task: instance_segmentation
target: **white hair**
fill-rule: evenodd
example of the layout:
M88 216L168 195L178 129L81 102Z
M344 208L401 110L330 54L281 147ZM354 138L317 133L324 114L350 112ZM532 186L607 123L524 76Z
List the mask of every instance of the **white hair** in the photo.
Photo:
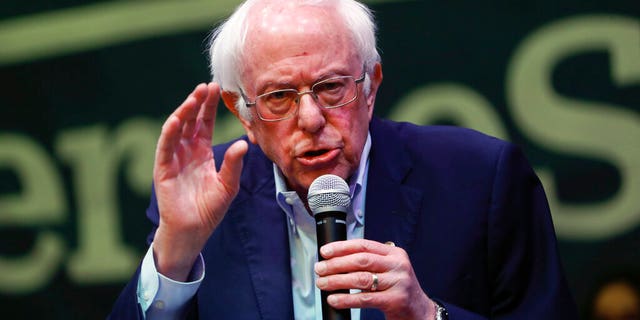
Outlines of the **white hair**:
M210 65L213 81L218 82L223 90L236 93L238 97L236 107L241 116L250 121L251 115L241 94L242 84L240 77L244 46L247 35L247 20L252 7L263 0L247 0L238 7L228 19L212 31L209 45ZM333 8L340 15L351 35L356 49L365 68L365 81L363 87L366 96L370 93L370 79L369 75L373 70L374 65L381 60L376 47L376 28L372 11L363 4L353 0L291 0L296 5L302 6L304 5L321 6ZM272 1L272 3L280 3L283 1Z

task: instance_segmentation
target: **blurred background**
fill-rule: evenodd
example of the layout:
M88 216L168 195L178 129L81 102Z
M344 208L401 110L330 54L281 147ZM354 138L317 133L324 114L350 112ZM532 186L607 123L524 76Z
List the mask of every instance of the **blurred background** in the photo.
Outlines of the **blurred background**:
M103 319L144 253L146 233L151 229L144 215L148 202L155 145L162 121L198 83L210 80L205 52L208 32L240 2L236 0L34 1L7 0L0 3L0 307L2 318ZM438 123L470 127L521 145L543 182L551 205L564 267L584 319L588 319L596 290L611 277L640 275L640 4L637 0L441 1L365 0L375 11L379 25L379 44L383 61L384 79L375 109L378 116L424 124ZM243 134L240 125L220 106L215 138L220 143Z

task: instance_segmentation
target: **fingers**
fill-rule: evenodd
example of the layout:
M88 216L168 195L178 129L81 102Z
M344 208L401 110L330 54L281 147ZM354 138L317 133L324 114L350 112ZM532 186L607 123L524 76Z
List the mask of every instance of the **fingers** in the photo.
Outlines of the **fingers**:
M359 252L368 252L380 255L387 255L394 251L397 247L370 240L362 239L357 240L339 241L329 243L320 248L320 253L326 260L334 257L343 256Z
M242 158L248 150L248 146L245 140L239 140L229 147L224 155L224 159L219 172L219 179L234 196L238 189L239 182L243 164Z
M181 130L181 122L179 118L172 115L166 121L162 126L162 130L159 138L156 150L156 167L166 165L172 161L174 154L175 149L179 142Z
M198 129L198 115L202 114L202 121L205 122L201 131L205 138L211 139L212 132L215 119L215 110L219 97L219 85L210 83L209 85L199 84L189 95L184 101L169 117L163 125L156 152L156 164L163 165L171 162L179 145L180 139L183 137L188 139L192 138Z
M315 271L319 276L323 276L333 274L359 271L382 272L399 268L402 261L408 261L408 257L403 249L374 241L362 239L357 240L339 241L330 243L322 247L320 251L325 260L317 263L315 266Z
M340 242L334 242L322 247L323 255L329 258L316 264L314 269L318 275L316 282L317 287L326 292L333 292L346 289L358 289L362 291L348 294L338 293L333 293L328 296L327 301L332 307L340 309L351 308L373 308L380 309L385 315L386 319L418 319L433 318L428 308L431 304L429 299L420 286L407 253L402 248L367 240L349 240Z
M212 140L212 136L215 126L215 119L217 112L217 107L220 97L220 89L218 84L214 83L209 83L207 86L207 95L205 100L202 104L198 117L198 121L199 125L197 135L203 138L208 140Z
M355 272L348 274L338 274L326 277L321 277L317 278L316 283L319 289L327 291L333 291L341 289L359 289L365 291L379 291L389 289L396 281L391 281L390 277L380 274L364 271L359 272ZM375 290L374 289L374 283L376 283ZM376 279L374 279L374 274Z
M370 308L388 304L397 304L399 299L392 299L388 296L367 292L363 292L355 294L332 294L328 296L327 301L331 306L337 309L354 308Z
M315 272L320 276L359 271L380 272L384 272L395 268L397 262L391 257L365 252L360 252L345 256L334 257L328 260L318 262L314 267Z
M202 106L208 95L208 86L204 84L199 84L180 107L173 113L181 119L183 124L182 133L182 137L189 139L194 137L199 125L197 121L198 114L201 112Z
M361 239L335 242L326 245L321 248L321 253L327 259L317 263L314 267L317 275L316 284L319 289L330 292L345 289L361 289L361 293L344 294L334 293L329 296L329 303L336 308L378 308L387 314L388 310L410 308L413 295L417 296L422 292L413 271L410 260L406 252L401 248L373 241Z
M376 308L381 310L385 315L386 319L435 319L435 306L431 299L426 295L418 285L416 286L402 290L394 290L391 292L368 292L364 291L359 293L346 294L340 293L335 293L328 296L327 301L331 306L338 309L355 308Z

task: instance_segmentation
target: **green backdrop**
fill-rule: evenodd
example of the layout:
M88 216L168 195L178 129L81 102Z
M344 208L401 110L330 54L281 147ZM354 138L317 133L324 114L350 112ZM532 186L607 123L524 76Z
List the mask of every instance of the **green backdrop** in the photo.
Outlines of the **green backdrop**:
M239 1L192 0L122 1L12 1L0 4L0 306L3 318L104 319L117 295L134 270L145 249L145 238L150 226L144 215L150 190L154 148L162 121L197 83L209 80L205 50L208 31L235 7ZM543 182L551 205L563 260L575 298L583 308L595 281L612 271L624 269L640 272L640 4L636 0L446 1L378 1L366 1L377 13L384 79L376 106L377 115L424 124L441 123L470 127L521 144ZM243 133L232 117L222 107L216 129L216 142L226 141Z

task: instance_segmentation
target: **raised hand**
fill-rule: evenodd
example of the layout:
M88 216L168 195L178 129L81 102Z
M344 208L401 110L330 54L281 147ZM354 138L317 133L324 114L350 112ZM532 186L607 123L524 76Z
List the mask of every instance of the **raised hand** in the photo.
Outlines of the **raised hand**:
M319 275L315 283L321 290L332 291L340 289L361 289L362 293L350 294L333 294L328 297L328 302L332 307L340 309L347 308L378 308L385 314L385 319L435 319L435 305L422 290L414 272L407 253L401 248L369 240L359 239L333 242L321 247L321 254L327 260L319 262L315 265L315 272Z
M154 252L158 271L169 278L179 281L184 281L208 238L223 218L231 202L238 192L240 175L242 168L242 158L247 151L248 147L245 141L238 141L226 151L220 172L216 171L214 154L211 149L212 137L215 124L216 110L220 95L220 88L216 83L199 84L180 106L172 113L163 125L156 152L153 176L160 215L160 222L154 238Z

